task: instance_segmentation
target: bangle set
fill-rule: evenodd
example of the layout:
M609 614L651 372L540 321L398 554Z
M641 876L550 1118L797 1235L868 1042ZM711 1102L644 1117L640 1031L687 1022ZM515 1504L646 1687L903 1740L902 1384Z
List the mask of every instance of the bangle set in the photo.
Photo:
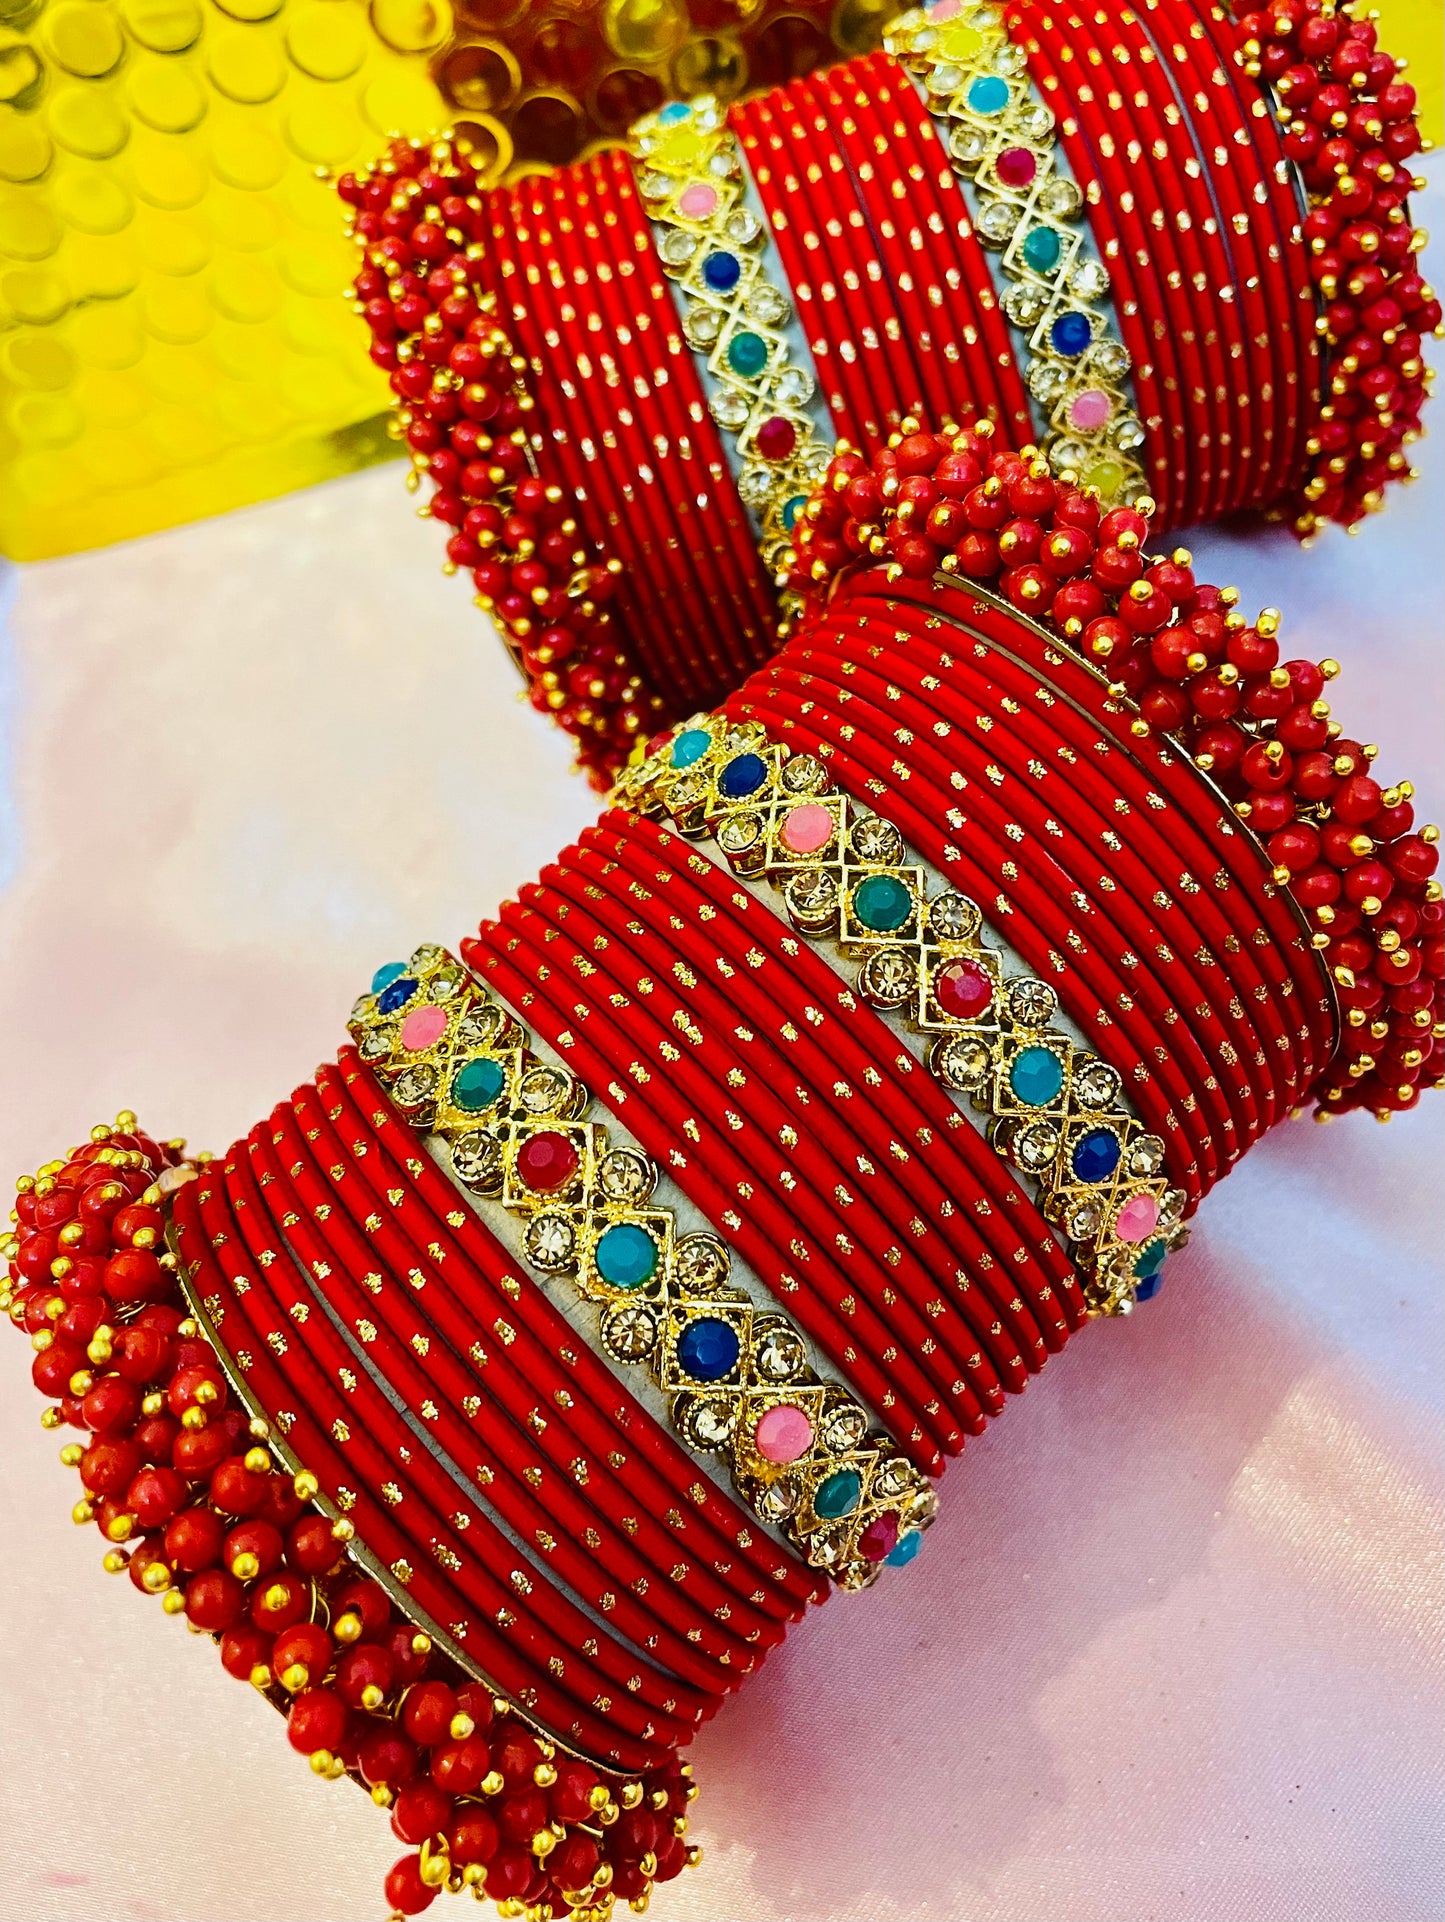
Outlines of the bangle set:
M1210 0L1155 0L1118 12L1088 0L937 0L887 28L887 49L726 107L704 94L651 108L619 150L496 188L465 139L398 145L372 171L338 181L365 256L355 289L377 361L391 377L414 470L433 481L432 513L452 528L447 564L467 567L519 658L534 705L558 718L599 788L659 724L718 701L767 656L794 620L791 542L802 504L834 449L874 451L912 422L990 420L1110 505L1152 502L1166 527L1245 510L1288 518L1303 538L1331 519L1352 527L1408 469L1427 381L1420 342L1442 323L1439 302L1416 270L1408 164L1419 143L1413 97L1360 11L1308 0L1232 19ZM505 477L489 480L490 399L472 366L489 339L507 367Z

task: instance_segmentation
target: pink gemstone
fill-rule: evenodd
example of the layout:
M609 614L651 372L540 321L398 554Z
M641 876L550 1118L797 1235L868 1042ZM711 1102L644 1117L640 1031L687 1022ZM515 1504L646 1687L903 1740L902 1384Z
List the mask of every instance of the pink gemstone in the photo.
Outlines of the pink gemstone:
M1133 1196L1120 1210L1115 1223L1115 1231L1119 1239L1125 1243L1136 1244L1143 1241L1153 1234L1159 1219L1159 1204L1151 1194L1141 1193Z
M1036 157L1029 149L1022 147L1004 149L995 162L995 170L998 178L1004 185L1014 188L1027 187L1034 179L1037 169Z
M705 182L693 182L684 189L678 200L678 208L688 219L705 220L712 216L718 206L718 193L716 188Z
M787 1464L801 1459L813 1445L813 1426L803 1409L791 1404L781 1404L768 1409L755 1424L754 1439L759 1454L764 1460L777 1464Z
M1112 404L1108 396L1101 390L1094 388L1079 394L1071 404L1069 416L1072 427L1082 431L1092 431L1106 424L1112 412Z
M964 958L948 962L934 977L934 997L944 1013L958 1019L971 1020L978 1018L989 1006L993 997L993 981L986 969L979 963Z
M784 819L780 829L780 838L784 846L791 852L802 855L815 854L824 849L832 839L834 828L833 818L829 808L818 803L803 803L792 808Z
M761 423L756 436L756 445L759 452L765 459L776 461L784 459L791 454L796 444L796 430L792 422L781 416L773 416Z
M889 1510L871 1520L859 1536L859 1548L865 1559L871 1562L882 1562L898 1543L899 1525L897 1514Z
M448 1018L443 1008L433 1005L425 1005L410 1012L402 1023L400 1036L403 1047L410 1051L420 1052L432 1046L445 1033Z
M937 4L930 9L928 18L931 25L956 17L961 10L961 0L937 0Z

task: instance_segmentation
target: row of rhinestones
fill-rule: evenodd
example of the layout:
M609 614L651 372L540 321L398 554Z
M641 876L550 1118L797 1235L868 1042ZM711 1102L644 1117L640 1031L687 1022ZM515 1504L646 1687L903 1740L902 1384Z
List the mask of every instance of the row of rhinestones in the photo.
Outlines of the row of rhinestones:
M999 251L1009 283L1000 304L1027 343L1026 381L1048 424L1040 442L1055 472L1072 471L1107 502L1134 499L1146 490L1146 476L1134 454L1145 438L1126 384L1132 362L1106 316L1109 276L1091 246L1082 217L1084 198L1055 145L1053 114L1032 90L1022 51L1011 43L999 12L977 0L940 0L931 9L913 9L894 24L884 43L920 86L927 106L939 124L956 174L972 185L978 201L976 228L983 243Z
M646 1366L668 1400L671 1424L691 1448L723 1459L752 1510L846 1588L864 1587L882 1562L910 1561L937 1506L934 1492L844 1388L815 1374L799 1332L783 1314L759 1306L733 1282L730 1250L710 1232L680 1232L673 1209L656 1199L660 1170L638 1147L613 1145L606 1126L587 1118L593 1099L575 1074L538 1056L525 1029L460 962L429 944L403 964L387 964L352 1010L349 1025L363 1059L381 1076L395 1105L411 1124L444 1145L456 1177L471 1194L496 1201L521 1223L524 1256L543 1274L570 1276L583 1297L600 1305L600 1341L615 1362Z
M669 104L633 129L633 147L639 190L653 225L659 259L683 296L683 333L710 377L711 411L721 428L733 435L741 465L737 481L740 497L755 519L762 558L775 574L789 545L794 522L827 464L833 435L811 369L792 363L787 331L794 310L761 217L748 203L741 152L716 101Z
M947 886L931 890L923 865L910 859L900 830L832 785L821 761L773 743L759 724L697 719L621 777L616 797L629 806L666 815L687 836L711 835L736 873L775 885L793 926L812 939L835 938L845 956L859 960L858 991L875 1006L901 1015L911 1030L929 1037L928 1065L941 1081L989 1117L992 1144L1038 1184L1046 1216L1061 1228L1094 1312L1116 1313L1156 1293L1166 1254L1183 1241L1183 1195L1164 1180L1164 1145L1127 1109L1118 1072L1058 1026L1054 988L1028 974L1009 974L973 900Z

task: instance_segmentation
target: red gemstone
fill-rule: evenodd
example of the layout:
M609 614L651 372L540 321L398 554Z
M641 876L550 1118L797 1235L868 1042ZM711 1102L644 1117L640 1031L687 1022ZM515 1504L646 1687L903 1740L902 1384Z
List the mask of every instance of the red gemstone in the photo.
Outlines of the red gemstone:
M993 997L993 981L986 969L979 963L968 959L957 959L948 963L937 972L934 981L934 996L940 1008L946 1015L963 1020L977 1019L989 1006Z
M570 1137L553 1129L531 1134L519 1148L516 1159L517 1174L526 1186L535 1191L554 1193L566 1188L576 1177L580 1163L578 1151Z
M761 423L757 432L755 444L760 454L768 460L777 461L785 459L793 452L797 440L796 428L792 422L781 416L772 416Z
M871 1562L883 1561L897 1544L899 1536L899 1522L896 1513L889 1511L875 1517L865 1528L859 1538L859 1548L865 1559Z
M1028 149L1023 147L1014 147L1004 150L998 157L995 164L997 177L1007 187L1022 188L1031 184L1037 170L1036 156Z

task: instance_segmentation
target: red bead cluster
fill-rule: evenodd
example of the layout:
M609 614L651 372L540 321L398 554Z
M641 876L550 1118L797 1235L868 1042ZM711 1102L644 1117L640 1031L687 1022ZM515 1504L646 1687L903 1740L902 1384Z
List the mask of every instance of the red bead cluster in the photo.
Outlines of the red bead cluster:
M1350 526L1381 505L1386 484L1410 471L1404 447L1416 437L1428 379L1421 354L1422 337L1440 327L1442 307L1418 271L1415 257L1425 237L1410 224L1406 203L1414 182L1408 162L1421 147L1414 87L1397 78L1399 62L1378 48L1374 18L1360 5L1335 6L1332 0L1279 0L1279 4L1239 14L1234 26L1245 71L1275 87L1283 106L1285 154L1298 167L1311 205L1303 224L1329 352L1327 393L1309 449L1314 466L1293 504L1294 527L1305 536L1330 519Z
M621 1781L555 1749L487 1688L461 1673L346 1556L352 1526L317 1513L315 1478L287 1472L268 1448L269 1426L240 1407L214 1349L187 1314L171 1256L163 1250L166 1202L156 1179L177 1157L138 1133L129 1115L20 1187L11 1233L0 1246L10 1268L3 1306L34 1344L33 1382L52 1403L42 1420L89 1435L61 1452L83 1481L75 1521L95 1523L109 1544L105 1564L217 1642L226 1672L251 1683L286 1713L288 1740L323 1778L353 1777L390 1811L393 1830L411 1849L386 1876L387 1901L404 1916L425 1910L442 1887L470 1888L542 1916L607 1917L618 1898L641 1903L653 1882L672 1878L696 1852L683 1843L691 1784L676 1759L641 1780Z
M371 359L388 373L413 461L433 482L429 515L449 527L448 565L471 570L481 607L496 618L526 679L530 701L578 741L578 761L598 789L660 712L618 635L611 607L619 564L592 552L561 488L541 478L527 421L526 365L495 318L495 300L471 285L465 250L478 237L476 177L463 158L436 163L408 143L395 143L389 157L364 176L343 175L337 192L355 210L354 231L364 245L365 263L354 283L355 299L372 332Z
M861 559L881 560L913 580L940 574L978 582L1060 636L1138 708L1133 729L1175 737L1228 796L1303 911L1334 980L1345 1019L1337 1051L1314 1097L1324 1113L1366 1105L1382 1116L1411 1106L1445 1069L1445 931L1435 827L1416 830L1409 783L1383 788L1369 772L1375 749L1345 738L1322 696L1336 664L1280 660L1277 613L1267 609L1252 625L1235 609L1236 593L1196 582L1185 550L1157 559L1144 554L1150 519L1139 506L1103 511L1096 497L1054 479L1038 457L993 449L985 431L905 434L869 461L851 452L837 456L801 519L792 583L815 605L839 570Z

